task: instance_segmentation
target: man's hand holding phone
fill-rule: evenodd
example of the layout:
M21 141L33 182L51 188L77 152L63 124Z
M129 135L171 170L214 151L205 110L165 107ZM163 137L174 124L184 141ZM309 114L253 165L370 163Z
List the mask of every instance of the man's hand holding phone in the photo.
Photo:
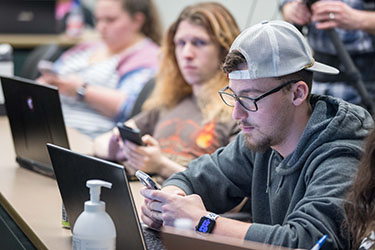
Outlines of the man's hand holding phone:
M135 174L135 175L143 185L145 185L147 188L156 190L160 190L160 188L153 180L149 175L140 170L138 170Z
M186 195L180 188L171 185L171 189L167 189L169 186L161 190L155 190L147 188L141 189L141 194L145 197L145 201L142 207L142 215L141 217L144 223L153 228L159 228L163 225L169 226L173 226L176 219L184 218L189 219L196 225L201 217L207 214L206 209L200 196L194 194L192 195Z

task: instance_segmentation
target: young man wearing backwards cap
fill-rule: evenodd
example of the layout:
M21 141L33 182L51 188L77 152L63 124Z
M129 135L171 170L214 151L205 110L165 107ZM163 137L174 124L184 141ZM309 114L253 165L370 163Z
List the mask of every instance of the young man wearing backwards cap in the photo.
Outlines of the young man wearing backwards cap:
M233 119L237 121L242 131L235 141L211 155L205 155L191 162L186 171L174 175L164 183L162 191L144 189L140 192L146 198L142 210L142 219L147 225L158 228L162 225L172 225L177 218L190 218L198 231L206 232L287 247L308 249L326 233L328 237L322 249L348 249L349 239L340 229L344 216L342 204L347 189L355 172L362 150L362 141L373 125L371 116L362 108L332 97L310 95L313 71L331 74L339 73L336 69L314 61L309 47L301 34L294 26L283 21L266 21L246 29L233 42L222 69L228 74L229 85L219 92L224 103L233 108ZM247 223L233 220L216 215L226 212L240 203L247 196L251 205L252 223Z

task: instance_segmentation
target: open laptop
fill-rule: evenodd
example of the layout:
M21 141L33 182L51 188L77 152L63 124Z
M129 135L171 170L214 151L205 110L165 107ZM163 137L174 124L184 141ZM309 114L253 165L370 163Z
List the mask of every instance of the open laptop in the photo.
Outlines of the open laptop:
M0 33L19 34L55 34L59 32L59 24L55 17L55 10L56 0L0 0Z
M142 227L138 217L133 198L123 165L121 165L78 153L72 151L52 144L47 144L48 149L53 167L55 171L56 178L71 228L72 230L78 217L84 208L84 202L90 199L89 190L86 186L86 181L92 179L100 179L112 183L112 189L102 189L100 199L105 202L107 212L111 217L115 225L117 234L116 241L116 249L164 249L157 232L153 230Z
M64 147L69 148L69 144L62 113L59 94L57 88L39 84L33 81L17 77L0 77L2 87L4 94L6 111L8 116L16 155L16 160L21 166L26 168L48 176L53 177L54 173L46 147L46 143L52 143Z

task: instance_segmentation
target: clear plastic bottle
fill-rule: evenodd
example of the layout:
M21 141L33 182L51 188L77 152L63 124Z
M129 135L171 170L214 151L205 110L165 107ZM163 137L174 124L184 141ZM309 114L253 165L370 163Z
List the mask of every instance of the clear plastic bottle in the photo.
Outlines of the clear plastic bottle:
M83 13L79 5L74 5L67 18L66 23L66 33L69 37L76 38L77 38L83 33L84 29L84 18Z
M76 220L73 230L73 250L94 250L98 249L103 250L116 249L116 231L115 226L110 216L105 210L105 203L100 200L100 191L102 186L104 187L111 188L112 184L101 180L88 180L86 184L90 189L90 200L85 202L84 206L84 210Z

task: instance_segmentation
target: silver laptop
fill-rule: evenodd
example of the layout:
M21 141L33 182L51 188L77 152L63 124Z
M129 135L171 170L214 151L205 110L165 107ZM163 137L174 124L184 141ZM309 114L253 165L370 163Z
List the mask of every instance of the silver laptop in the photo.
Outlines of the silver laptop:
M112 189L102 189L100 199L106 203L106 210L111 217L115 225L117 234L116 241L116 249L164 249L157 232L142 226L139 220L126 174L123 166L93 157L73 152L72 151L52 144L47 144L48 149L55 173L60 192L67 214L68 220L72 230L76 220L84 208L84 202L90 199L89 190L86 186L86 181L92 179L100 179L112 183Z
M46 147L46 143L53 143L64 147L69 148L68 139L62 113L59 94L57 88L39 84L33 81L18 77L0 77L2 87L4 94L6 111L11 129L16 156L16 160L20 166L48 176L53 177L54 173Z

